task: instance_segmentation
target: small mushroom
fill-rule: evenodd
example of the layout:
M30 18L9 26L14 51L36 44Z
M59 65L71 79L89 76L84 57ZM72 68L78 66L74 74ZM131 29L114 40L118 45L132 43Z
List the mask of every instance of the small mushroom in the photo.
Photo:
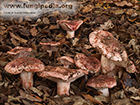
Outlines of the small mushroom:
M82 23L83 25L83 21L81 20L75 20L71 21L67 20L59 20L57 21L60 26L66 31L67 31L67 35L70 35L70 38L73 38L75 36L75 32L81 25Z
M61 45L60 44L60 42L56 42L52 41L53 42L40 42L40 43L43 47L43 49L47 50L48 54L49 52L49 57L53 56L52 55L52 52L55 51L57 52L58 50L57 46Z
M78 78L82 77L84 75L89 73L85 70L79 69L72 69L66 68L59 66L61 67L57 66L59 67L46 66L45 70L41 72L37 73L38 76L47 78L48 79L52 81L57 82L57 94L60 95L69 95L70 83L74 81Z
M110 33L106 31L100 30L99 31L95 31L91 33L90 32L89 38L90 44L95 48L97 48L102 55L101 59L102 71L104 73L106 73L111 71L115 68L113 67L120 66L126 68L126 70L130 73L132 72L131 71L133 72L132 73L137 71L136 70L136 69L130 65L129 68L133 68L134 69L129 71L127 70L129 69L127 69L130 62L128 58L127 53L125 49L121 43ZM132 62L131 63L132 65Z
M82 53L78 53L74 58L75 65L79 68L87 70L88 72L94 74L92 73L96 73L99 72L101 65L100 61L96 58L94 57L88 57Z
M71 57L67 56L63 56L56 59L61 62L64 66L65 68L69 68L70 65L74 64L74 61Z
M18 47L16 47L9 51L7 53L11 55L16 59L17 58L24 57L28 56L28 55L32 50L32 48L22 47L16 46Z
M33 76L34 72L36 72L43 71L45 68L44 64L39 60L35 58L29 57L22 57L18 58L10 62L6 65L4 69L9 73L14 74L19 74L20 72L21 81L24 89L28 89L33 86Z
M112 88L117 85L115 78L105 75L100 75L98 76L94 76L89 79L86 85L87 86L89 86L95 88L103 93L101 94L107 97L109 96L109 92L108 88Z

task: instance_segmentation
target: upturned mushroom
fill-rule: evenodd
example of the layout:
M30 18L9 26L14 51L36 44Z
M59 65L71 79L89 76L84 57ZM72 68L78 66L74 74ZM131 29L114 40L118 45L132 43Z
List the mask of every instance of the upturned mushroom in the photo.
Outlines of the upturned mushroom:
M27 90L31 87L33 87L33 75L35 72L39 72L44 70L45 68L44 64L39 60L35 58L29 57L22 57L18 58L10 62L6 65L4 69L9 73L12 74L19 74L20 72L21 82L22 84L24 89L26 90L27 88Z
M82 53L78 53L74 58L75 65L79 68L87 70L88 72L93 74L99 72L101 65L100 61L96 58L94 57L88 57Z
M59 66L58 67L46 66L45 70L41 72L37 73L38 76L47 78L48 79L52 81L57 82L57 94L60 95L69 95L70 83L74 81L78 78L82 77L84 75L89 73L85 70L81 69L72 69L66 68Z
M95 48L97 48L102 55L101 59L102 71L103 73L107 73L113 70L116 66L120 66L126 68L126 69L129 73L133 73L137 71L134 65L132 64L133 62L128 59L127 53L125 49L121 43L109 32L101 30L97 30L99 31L95 31L89 34L89 40L91 45Z
M63 56L56 59L61 62L64 66L65 68L69 68L70 65L74 64L74 61L71 57L67 56Z
M112 88L117 85L115 78L105 75L100 75L98 76L94 76L89 79L86 85L87 86L93 87L94 88L102 92L102 96L103 95L107 97L109 96L109 92L108 88Z
M48 54L49 52L49 57L53 56L52 55L52 52L55 51L57 52L58 51L58 47L60 44L60 42L57 42L54 41L50 42L40 42L40 45L44 46L43 47L43 49L47 50Z
M83 25L83 21L81 20L72 20L74 21L66 20L58 20L57 22L66 32L67 30L67 35L70 35L70 38L73 38L75 36L75 32L81 25L82 23Z
M16 47L9 51L7 53L11 55L16 59L17 58L24 57L28 56L28 55L32 50L32 48L22 47L16 46L18 47Z

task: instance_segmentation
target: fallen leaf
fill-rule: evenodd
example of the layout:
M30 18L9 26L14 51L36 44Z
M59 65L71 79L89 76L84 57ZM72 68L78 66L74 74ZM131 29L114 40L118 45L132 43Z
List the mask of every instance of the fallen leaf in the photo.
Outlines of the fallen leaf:
M133 4L129 2L125 1L120 1L122 2L115 2L116 5L122 7L126 6L125 5L129 7L133 6Z
M20 96L18 96L18 98L25 99L27 99L31 101L36 101L41 102L41 100L34 97L26 93L22 90L19 90Z
M130 98L135 100L140 101L140 96L131 96Z
M108 30L113 28L114 26L114 25L111 21L111 20L106 21L108 22L104 22L103 26L102 23L99 28L99 30Z
M88 5L84 7L82 11L83 13L87 13L91 11L93 11L91 10L95 7L92 5Z
M72 40L73 47L74 46L76 46L78 41L79 41L79 38L74 38L74 40Z
M19 41L22 43L27 43L27 40L24 39L18 36L17 36L11 32L9 32L10 34L10 36Z
M15 97L14 99L14 97L9 95L8 98L8 103L12 101L17 101L21 103L20 98L19 97Z
M30 32L32 36L36 36L37 35L37 31L35 27L34 26L31 30L30 28Z
M58 24L56 25L52 25L48 28L51 30L55 29L59 29L59 25Z
M49 19L46 17L44 17L42 21L43 21L44 24L50 24Z
M30 90L34 91L33 92L38 94L38 96L42 96L43 94L41 91L34 87L30 87Z
M103 103L101 101L95 100L92 96L88 94L86 95L87 94L82 94L82 95L85 99L90 101L94 103L92 104L99 104L103 105Z
M133 105L130 101L130 99L126 98L122 98L124 99L117 99L113 101L111 105Z

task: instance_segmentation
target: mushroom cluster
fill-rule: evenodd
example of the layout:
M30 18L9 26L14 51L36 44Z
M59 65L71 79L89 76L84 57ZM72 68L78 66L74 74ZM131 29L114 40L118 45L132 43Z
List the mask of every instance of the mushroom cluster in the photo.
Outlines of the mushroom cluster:
M91 33L90 32L89 38L90 44L95 48L102 54L101 61L102 69L102 73L106 74L114 70L117 66L126 68L126 71L130 73L132 73L137 72L136 68L133 63L133 62L129 60L125 49L119 41L110 33L106 31L100 30L99 31L95 31Z
M69 95L70 86L71 82L75 81L76 79L89 74L93 76L87 81L86 87L87 86L89 86L94 88L102 92L104 96L109 96L109 93L108 88L112 88L117 85L115 78L109 75L107 75L111 72L115 74L113 74L114 76L117 71L118 73L117 67L121 67L125 68L127 72L132 73L137 72L136 68L132 61L130 60L129 59L127 53L125 49L119 41L110 33L106 31L100 30L93 32L89 34L89 41L93 48L96 48L101 54L101 61L99 60L95 57L89 56L84 55L86 54L80 53L76 54L73 58L66 56L62 56L58 58L57 57L57 61L61 63L64 66L58 66L54 67L49 65L45 65L39 60L35 58L29 57L26 56L33 50L31 48L21 47L16 47L10 51L6 52L11 55L15 57L15 59L7 64L4 69L9 73L14 74L19 74L20 72L21 80L24 89L28 90L29 88L33 86L33 75L36 71L38 76L47 78L48 79L52 81L57 82L57 94L60 95ZM66 20L57 20L58 24L60 24L63 29L67 31L67 35L68 33L72 39L73 38L75 33L74 33L80 26L83 22L82 20L76 20L72 21ZM40 45L49 53L49 57L51 57L53 51L57 52L60 44L60 42L50 41L52 42L40 42ZM77 67L77 69L73 68L73 66Z

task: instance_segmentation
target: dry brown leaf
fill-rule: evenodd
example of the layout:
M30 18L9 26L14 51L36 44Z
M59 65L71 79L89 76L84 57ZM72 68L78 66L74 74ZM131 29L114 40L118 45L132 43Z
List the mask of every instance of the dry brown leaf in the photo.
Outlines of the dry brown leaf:
M132 92L134 94L139 94L140 90L140 89L136 89L135 87L126 87L125 91L130 92Z
M19 41L22 43L27 43L27 40L24 39L18 36L17 36L11 32L9 32L10 34L10 36Z
M38 94L38 96L42 96L43 94L41 91L34 87L32 87L29 89L33 91L33 92Z
M19 97L15 97L14 99L14 97L9 95L8 98L8 103L12 101L17 101L21 103L20 98Z
M116 15L122 15L125 11L125 9L119 9L112 12Z
M18 30L20 33L20 34L28 37L30 34L28 30L24 28L22 28Z
M46 17L43 18L43 23L46 24L50 24L49 19Z
M48 28L51 30L55 29L59 29L59 25L58 24L56 25L52 25Z
M30 32L32 36L36 36L37 35L37 31L35 27L34 26L31 30L30 28Z
M130 99L126 98L122 99L117 99L113 101L111 105L133 105L130 101Z
M36 98L26 93L22 90L19 90L20 96L17 96L22 99L27 99L31 101L36 101L41 102L42 100Z
M103 26L102 23L99 28L99 30L108 30L113 28L114 26L114 25L111 21L111 20L106 21L108 22L104 22Z
M15 46L19 46L20 44L20 42L16 40L16 39L12 37L11 39L10 39L13 45Z
M92 9L95 7L92 5L87 5L87 7L86 5L82 11L84 13L86 13L92 11Z
M122 2L115 2L116 5L122 7L126 6L125 5L129 7L133 6L133 4L129 2L125 1L120 1Z
M104 104L100 101L94 99L91 95L87 94L88 95L84 94L81 94L85 99L90 101L94 103L92 104L99 104L103 105Z
M76 46L79 40L79 38L74 38L74 40L72 40L73 47L74 46Z
M130 98L135 100L140 101L140 96L131 96Z

